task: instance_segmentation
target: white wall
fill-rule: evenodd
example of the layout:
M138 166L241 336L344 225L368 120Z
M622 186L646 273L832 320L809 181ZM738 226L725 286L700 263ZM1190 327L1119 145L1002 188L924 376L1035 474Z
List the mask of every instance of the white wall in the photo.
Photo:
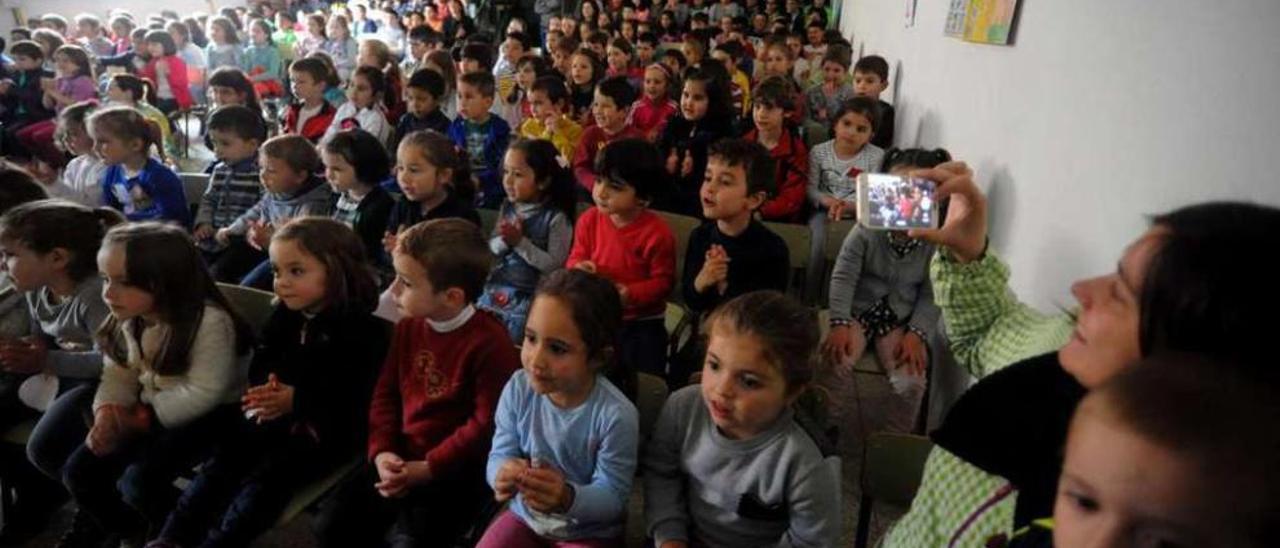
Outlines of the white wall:
M0 0L0 30L8 41L8 32L14 25L12 8L22 8L28 17L33 17L48 13L58 13L70 19L80 13L86 12L93 13L105 19L107 12L116 8L127 10L140 18L164 9L172 9L184 16L197 12L212 13L212 6L243 5L244 1L232 0L219 0L215 2L206 0L22 0Z
M981 183L990 186L994 247L1012 264L1014 288L1023 299L1045 308L1055 303L1070 303L1070 281L1113 268L1125 245L1145 228L1145 215L1204 200L1237 199L1280 205L1275 163L1280 154L1280 1L1268 0L1205 2L1198 0L1022 0L1015 46L976 45L943 36L947 0L920 0L915 27L904 28L905 0L845 0L841 29L864 54L880 54L890 61L892 86L886 98L896 106L898 144L946 148L975 167Z

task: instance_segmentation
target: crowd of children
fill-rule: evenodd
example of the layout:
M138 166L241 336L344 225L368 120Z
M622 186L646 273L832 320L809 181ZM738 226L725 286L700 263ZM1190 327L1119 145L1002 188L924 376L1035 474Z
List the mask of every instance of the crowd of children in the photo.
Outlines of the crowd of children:
M843 512L838 456L859 454L851 429L853 364L871 353L887 374L896 397L891 430L913 430L951 292L936 298L930 268L958 246L939 232L850 230L829 273L825 263L829 225L857 217L856 177L863 173L924 174L952 192L947 150L896 149L887 60L874 54L856 59L823 0L582 1L577 7L543 0L500 27L477 22L476 2L257 3L184 18L175 13L42 16L11 32L0 70L0 428L39 416L25 455L0 454L0 485L19 494L4 510L0 542L17 543L38 533L68 497L78 510L59 546L245 546L271 527L295 491L362 454L362 464L329 495L316 522L319 546L444 546L465 537L483 547L614 546L621 542L631 490L644 488L646 531L654 546L835 546ZM1134 399L1149 393L1140 374L1087 398L1072 428L1067 471L1088 462L1089 436L1138 434L1155 427ZM187 196L174 152L191 127L170 120L195 110L213 158L201 196ZM218 288L220 282L274 291L275 310L256 334ZM673 389L651 433L641 433L636 401L640 373L657 376ZM671 344L665 321L671 301L690 312L696 336L680 349ZM809 264L793 265L788 244L766 221L810 230ZM821 336L816 313L786 292L828 296L829 331ZM1163 449L1209 439L1163 431L1147 441ZM1245 415L1266 398L1256 394L1223 411ZM702 224L681 234L668 221L674 213ZM1171 391L1184 390L1194 372L1164 382ZM1069 484L1108 481L1084 469ZM957 215L986 215L968 199ZM1196 463L1234 458L1196 453ZM181 492L172 482L198 469ZM482 212L495 219L483 234Z

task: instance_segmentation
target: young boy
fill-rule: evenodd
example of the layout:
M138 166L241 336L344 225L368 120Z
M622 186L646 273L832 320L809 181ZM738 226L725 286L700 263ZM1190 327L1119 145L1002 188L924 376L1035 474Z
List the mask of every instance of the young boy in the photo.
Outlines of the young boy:
M42 47L34 41L24 40L13 44L9 52L13 60L13 72L0 81L0 98L4 107L0 121L4 124L5 139L0 145L4 154L9 155L13 153L12 146L17 144L16 132L21 128L53 117L55 113L44 105L42 80L54 77L52 73L43 69L45 55Z
M655 57L659 43L657 36L650 32L645 32L638 35L635 50L639 66L643 69L657 61Z
M558 43L556 48L552 49L550 59L553 69L558 72L562 80L567 80L570 73L571 63L573 53L578 49L578 42L570 38L565 38Z
M893 146L895 119L894 109L892 105L880 99L880 95L884 92L888 85L888 63L883 57L875 55L861 57L854 66L854 80L853 91L857 96L866 97L877 101L880 109L880 118L877 124L878 131L871 142L877 146L887 150Z
M769 289L785 292L790 271L788 250L785 242L753 218L753 214L775 193L775 168L767 150L761 144L743 139L722 139L709 147L706 177L700 191L703 218L714 222L702 224L691 233L687 247L682 285L686 305L695 312L708 313L721 303L747 292Z
M610 39L609 34L603 31L594 31L587 38L586 47L596 52L600 59L607 59L607 47Z
M575 224L574 241L566 267L582 269L605 277L617 284L624 304L624 325L618 337L621 355L627 356L636 370L665 377L665 345L666 333L663 321L667 297L675 283L675 239L670 229L662 218L648 209L648 204L658 189L662 176L657 149L643 139L623 139L610 144L602 150L597 164L601 176L591 192L595 206L583 213Z
M734 113L744 117L750 115L751 103L750 78L737 66L742 54L742 47L740 43L735 41L729 41L717 45L711 55L712 59L723 64L731 78L731 96Z
M515 31L507 34L506 38L500 46L500 57L498 61L493 67L492 72L499 85L500 91L505 82L514 85L514 81L517 62L527 51L527 37L523 32Z
M494 415L505 382L520 366L518 354L510 344L493 344L510 338L500 320L474 307L493 259L480 228L462 219L440 219L417 224L400 235L393 256L396 279L390 290L403 317L395 327L390 348L374 391L369 416L368 465L338 488L333 504L320 515L317 531L321 547L379 546L389 527L396 546L451 546L493 497L485 481L485 461L494 431Z
M411 75L419 69L429 54L440 46L441 42L440 35L427 26L420 26L409 29L408 36L409 51L401 65L402 74Z
M464 73L458 80L458 116L449 126L447 134L456 146L467 151L473 178L477 181L476 207L495 209L501 205L506 196L500 180L501 163L510 139L511 128L504 120L490 112L495 100L496 85L492 74L484 71Z
M492 66L492 54L489 48L486 44L478 43L468 43L463 46L459 54L459 61L458 65L460 76L463 75L476 72L488 72L487 67Z
M827 46L824 41L825 31L825 25L820 21L814 20L810 20L805 27L806 37L808 42L803 48L803 56L812 63L817 62L826 54Z
M404 97L406 112L400 119L395 129L391 150L395 150L405 135L413 131L428 129L433 130L442 134L447 133L451 122L443 113L440 107L445 88L444 78L433 69L420 69L411 75L405 87Z
M264 258L261 251L253 249L242 236L233 237L223 241L215 238L216 232L231 225L250 208L261 200L262 190L259 180L258 150L267 137L267 130L260 115L241 105L229 105L214 110L209 116L208 131L217 160L208 168L209 183L201 199L194 225L193 236L203 253L216 281L235 283Z
M336 115L336 108L323 98L328 85L329 69L322 60L310 56L293 62L289 68L292 94L298 100L288 106L284 115L282 133L300 135L315 144L323 137Z
M829 125L830 118L844 101L851 99L855 96L854 88L846 83L846 79L851 59L849 50L841 46L831 46L823 57L822 62L823 84L810 88L806 95L806 101L812 121L825 125Z
M803 222L803 211L806 200L809 168L808 151L802 138L787 127L786 120L795 107L793 89L784 77L775 76L766 79L756 88L752 113L754 128L743 138L763 145L775 164L774 180L776 185L776 191L759 209L762 218L767 221L788 222Z
M532 139L544 139L550 141L565 159L573 158L583 133L581 126L565 113L570 107L570 94L562 79L551 76L544 76L536 79L530 90L529 95L533 115L525 120L519 129L520 137Z
M600 150L610 143L621 139L632 138L645 138L644 134L628 123L629 110L636 97L635 89L628 83L626 76L615 76L606 79L597 84L591 109L595 124L585 129L574 154L573 167L575 177L588 195L592 191L596 181L596 158Z
M80 37L79 41L93 56L98 57L110 56L115 54L115 44L103 35L101 21L98 17L87 13L76 16L75 20Z
M669 48L662 53L660 62L667 67L676 78L681 77L688 66L687 58L679 49Z

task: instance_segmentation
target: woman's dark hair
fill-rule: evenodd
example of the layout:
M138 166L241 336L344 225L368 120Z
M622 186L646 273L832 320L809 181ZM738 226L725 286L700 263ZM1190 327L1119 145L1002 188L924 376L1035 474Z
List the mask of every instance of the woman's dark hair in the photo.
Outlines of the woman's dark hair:
M470 178L469 164L464 152L459 151L451 139L433 130L418 130L408 134L400 141L399 148L412 147L437 169L449 169L452 173L450 192L456 199L465 203L470 203L474 200L476 189Z
M339 131L322 146L326 152L340 156L353 167L357 181L370 186L377 186L390 175L389 161L385 147L376 137L361 128Z
M213 71L208 78L207 86L218 86L231 88L245 96L245 105L256 112L262 111L260 102L252 83L243 71L236 67L223 66Z
M7 161L0 159L0 215L21 204L47 198L47 194L43 186L39 184L31 174L24 169Z
M585 345L588 361L598 365L612 383L630 398L634 399L636 373L619 350L618 336L622 326L623 312L622 300L614 284L605 278L577 269L561 269L546 275L538 285L535 298L555 298L570 309L573 322L577 327Z
M662 164L658 150L649 142L640 138L626 138L607 144L597 155L594 167L598 175L596 184L628 185L634 188L638 198L645 200L652 200L658 194L660 182L663 178L660 167Z
M876 134L879 130L878 126L880 109L878 104L875 100L865 97L855 97L855 98L843 101L830 119L830 125L829 130L831 135L835 136L835 129L841 118L850 113L856 113L866 117L870 125L872 134Z
M766 290L748 293L735 298L716 308L704 321L702 332L711 336L717 327L728 328L737 333L755 336L758 340L767 360L779 369L786 381L788 393L793 394L806 387L812 382L815 372L815 351L819 342L819 332L814 311L781 292Z
M128 285L146 292L152 297L157 314L170 330L163 347L152 362L153 371L162 375L179 375L188 371L191 348L197 337L206 304L212 304L222 309L231 317L236 335L235 354L243 356L250 350L253 336L248 325L231 306L210 275L200 252L189 235L181 228L173 225L151 222L120 224L107 232L101 246L122 246L125 256L125 277ZM122 322L112 314L97 332L96 339L104 354L117 363L128 363L128 356L121 332Z
M1159 247L1148 264L1140 293L1139 343L1143 356L1169 351L1200 353L1257 367L1272 368L1273 350L1269 342L1274 335L1274 312L1280 308L1280 295L1267 289L1274 279L1269 270L1242 258L1252 256L1267 248L1276 234L1280 234L1280 209L1247 203L1213 202L1184 207L1153 218L1153 227L1164 230L1157 235Z
M576 215L577 186L572 172L568 167L568 160L563 158L556 147L549 140L539 139L517 139L508 150L517 151L523 154L525 161L534 172L534 179L540 190L544 199L550 206L564 214L571 223Z
M30 202L14 207L0 217L0 239L17 243L39 254L46 254L58 248L66 249L71 254L67 267L67 275L78 282L97 272L96 255L103 237L109 228L125 221L124 217L113 209L102 207L94 209L69 201L57 199L49 199Z
M733 108L730 90L730 76L723 64L714 62L703 62L699 67L688 71L684 79L684 84L695 83L702 83L708 99L708 109L704 118L707 122L731 120L733 116Z
M361 240L348 225L325 217L300 217L289 222L272 236L272 241L291 241L324 265L326 274L325 302L327 307L345 312L372 312L378 301L377 272L371 267Z
M164 56L171 56L177 54L177 48L172 36L167 31L161 30L153 30L148 32L144 40L148 44L153 43L157 43L161 44L164 50Z

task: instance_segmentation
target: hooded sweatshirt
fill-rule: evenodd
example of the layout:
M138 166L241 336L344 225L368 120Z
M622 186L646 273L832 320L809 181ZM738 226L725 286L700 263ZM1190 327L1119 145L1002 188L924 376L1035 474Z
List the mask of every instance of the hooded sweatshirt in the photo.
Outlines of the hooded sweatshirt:
M260 221L276 226L288 219L305 216L329 216L331 205L333 201L331 188L320 178L311 176L298 191L290 193L265 192L260 200L226 228L231 234L238 235L247 234L251 221Z

